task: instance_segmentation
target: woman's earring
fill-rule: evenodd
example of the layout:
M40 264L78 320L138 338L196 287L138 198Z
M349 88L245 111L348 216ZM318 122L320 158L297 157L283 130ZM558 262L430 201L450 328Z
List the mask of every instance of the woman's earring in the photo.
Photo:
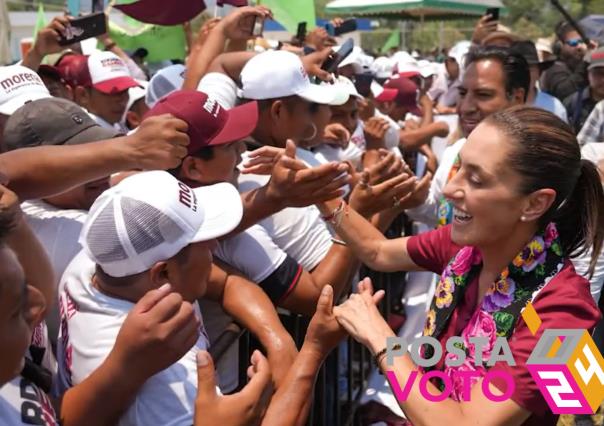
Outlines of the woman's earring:
M526 217L525 216L521 216L520 220L523 222L526 222Z

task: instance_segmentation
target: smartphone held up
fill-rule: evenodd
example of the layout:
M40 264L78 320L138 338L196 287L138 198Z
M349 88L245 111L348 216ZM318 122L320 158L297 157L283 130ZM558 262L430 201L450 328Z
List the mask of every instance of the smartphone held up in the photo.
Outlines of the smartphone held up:
M99 36L106 33L106 18L104 12L98 12L70 19L69 24L66 28L59 41L59 45L64 46L79 42L86 39Z

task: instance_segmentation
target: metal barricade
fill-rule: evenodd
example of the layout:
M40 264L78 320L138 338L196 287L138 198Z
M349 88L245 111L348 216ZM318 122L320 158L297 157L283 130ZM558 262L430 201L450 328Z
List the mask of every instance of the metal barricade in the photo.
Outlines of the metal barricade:
M372 356L366 348L349 338L329 355L319 372L315 386L314 400L307 424L311 426L351 426L362 425L357 412L371 372L374 367ZM400 305L401 295L404 289L405 277L403 273L379 273L362 266L360 273L361 278L367 276L371 277L376 291L382 289L386 290L386 298L381 302L380 309L384 318L389 319L393 313L401 313L403 309ZM251 353L256 349L262 349L258 341L246 331L241 331L233 323L213 346L212 353L220 356L232 344L239 343L239 390L247 383L247 370ZM280 318L285 328L291 335L298 348L302 345L310 319L294 314L280 314ZM401 220L394 223L385 235L390 238L395 238L403 234L403 229L408 230L408 222Z

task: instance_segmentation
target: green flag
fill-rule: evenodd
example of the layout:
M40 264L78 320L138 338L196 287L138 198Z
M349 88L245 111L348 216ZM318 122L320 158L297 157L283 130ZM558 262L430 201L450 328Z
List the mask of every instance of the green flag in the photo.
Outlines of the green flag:
M298 24L301 22L306 22L309 30L316 26L316 18L314 0L260 0L259 3L270 8L272 10L275 20L285 27L287 31L292 34L296 34Z
M172 26L161 26L149 24L141 24L137 29L125 29L110 21L109 26L109 35L123 50L133 51L141 47L146 49L149 53L146 59L149 62L158 62L164 60L180 59L184 60L186 56L186 37L182 25Z
M45 15L44 12L43 3L39 1L38 5L38 9L36 21L33 36L34 40L35 40L38 32L43 29L46 25Z
M400 31L394 29L382 47L381 50L382 53L387 53L390 49L394 47L398 48L400 45Z

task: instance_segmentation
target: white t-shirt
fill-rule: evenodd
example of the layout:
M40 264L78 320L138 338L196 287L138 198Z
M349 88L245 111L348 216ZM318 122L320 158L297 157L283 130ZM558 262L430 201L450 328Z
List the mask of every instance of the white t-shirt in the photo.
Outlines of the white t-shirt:
M116 338L124 321L134 304L130 302L110 297L96 290L91 283L95 265L82 251L70 264L62 277L60 298L62 322L58 348L59 370L59 381L63 390L80 383L104 362L115 344ZM208 339L202 324L197 343L186 355L173 365L148 379L138 393L132 404L120 419L119 425L185 425L189 426L193 423L194 405L197 392L197 371L196 354L199 350L208 348ZM201 319L201 314L195 302L196 313Z
M42 200L32 200L21 203L21 207L27 221L49 256L57 281L59 280L67 266L82 248L78 241L83 224L87 217L88 212L84 210L72 209L59 209Z
M58 425L55 412L48 395L35 384L22 376L18 376L0 388L0 425ZM56 381L57 365L49 343L46 325L42 322L36 326L32 332L31 343L24 356L34 363L46 369L51 374L54 383Z
M299 208L286 208L259 222L277 246L300 264L306 271L312 271L327 254L332 245L330 232L326 225L321 218L319 210L314 206ZM239 192L246 192L263 186L269 181L269 176L247 174L239 176Z
M44 425L51 426L58 425L56 414L49 398L38 386L21 376L18 376L0 388L0 425Z
M590 142L583 145L581 150L582 158L586 159L596 164L600 161L604 160L604 143L598 142Z
M86 219L88 212L84 210L74 209L59 209L42 200L32 200L21 203L21 207L26 219L32 230L37 237L47 253L54 271L57 282L72 259L79 253L82 248L78 241L82 226ZM56 342L59 327L58 302L56 301L50 308L46 318L50 335L52 341Z

